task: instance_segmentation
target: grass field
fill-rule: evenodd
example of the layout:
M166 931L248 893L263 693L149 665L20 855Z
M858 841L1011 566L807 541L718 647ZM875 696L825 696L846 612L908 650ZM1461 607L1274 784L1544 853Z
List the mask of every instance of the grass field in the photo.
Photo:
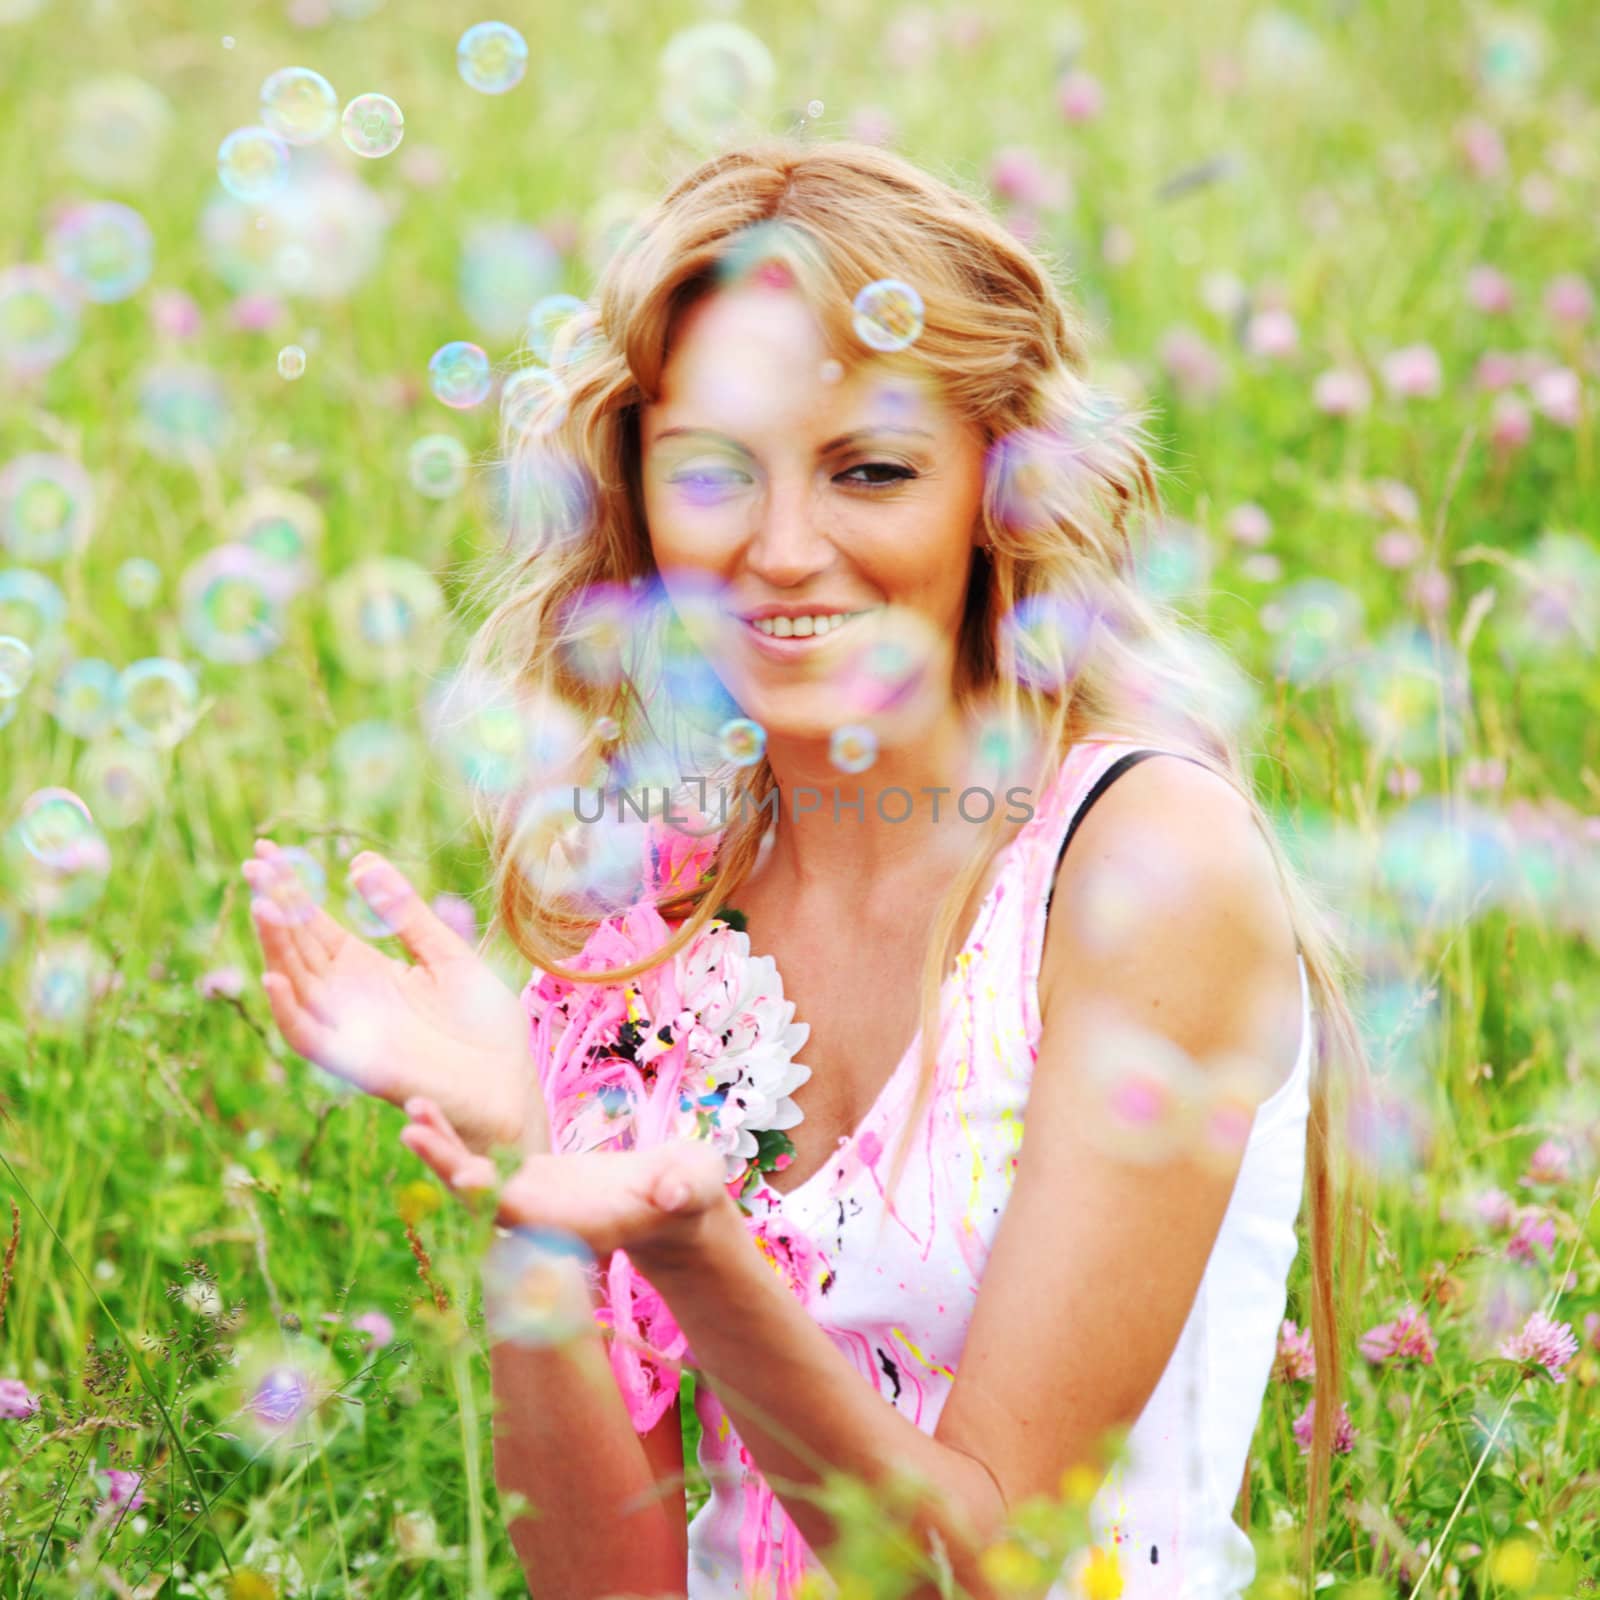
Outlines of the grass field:
M0 1592L0 1596L508 1596L525 1592L494 1491L475 1264L486 1234L397 1142L400 1113L342 1089L284 1047L268 1015L238 867L259 834L306 846L334 883L354 848L384 850L426 890L484 904L485 848L469 817L460 751L433 738L426 705L473 627L461 575L497 538L494 401L451 409L429 390L433 352L464 339L511 371L535 300L588 290L618 225L703 154L658 66L669 39L711 17L752 28L776 67L753 126L878 138L977 193L1047 252L1094 325L1099 378L1152 406L1169 513L1149 576L1239 664L1256 779L1299 858L1337 907L1357 952L1382 1116L1365 1132L1383 1180L1317 1585L1331 1596L1563 1596L1600 1591L1600 1232L1594 1213L1600 1157L1600 565L1595 440L1600 264L1600 57L1591 13L1575 1L1505 11L1422 0L1248 8L1241 4L772 5L740 13L595 0L496 10L529 40L527 76L503 95L474 91L456 71L456 39L484 15L451 1L0 0L0 472L0 642L0 933ZM218 185L218 144L258 120L262 80L295 65L404 110L399 148L364 160L333 134L295 149L286 187L254 202ZM1252 1449L1248 1511L1264 1596L1285 1596L1307 1465L1295 1428L1311 1391L1289 1330ZM242 1386L285 1345L339 1391L317 1446L272 1455L236 1422ZM251 628L252 604L201 559L242 540L279 566L278 632ZM64 827L74 870L41 873L38 842ZM389 606L396 645L362 645L359 617ZM1289 1318L1305 1327L1305 1253L1291 1276ZM868 1566L854 1595L902 1593ZM64 288L12 269L54 261Z

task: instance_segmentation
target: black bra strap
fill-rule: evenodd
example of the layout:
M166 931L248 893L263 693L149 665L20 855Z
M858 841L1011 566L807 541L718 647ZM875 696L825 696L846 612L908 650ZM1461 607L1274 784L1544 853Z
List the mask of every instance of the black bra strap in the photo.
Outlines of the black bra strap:
M1105 790L1125 772L1149 757L1164 754L1174 754L1197 765L1204 765L1178 753L1147 749L1128 752L1112 764L1093 785L1074 816L1065 837L1052 874L1045 906L1046 923L1060 864L1077 829L1090 809Z

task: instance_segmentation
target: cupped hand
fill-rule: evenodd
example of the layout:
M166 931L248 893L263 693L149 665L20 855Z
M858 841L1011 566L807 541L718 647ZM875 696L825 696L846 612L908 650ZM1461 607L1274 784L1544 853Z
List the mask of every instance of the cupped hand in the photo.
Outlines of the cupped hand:
M531 1052L528 1018L517 996L426 904L390 861L366 851L351 860L350 881L415 961L391 957L354 935L314 903L273 842L262 839L242 871L252 890L251 914L267 966L263 981L275 1021L286 1042L302 1056L357 1087L396 1105L423 1094L445 1109L468 1149L480 1153L500 1143L527 1148L548 1147L548 1128Z
M497 1189L495 1219L501 1226L554 1229L577 1235L603 1264L619 1248L647 1270L652 1260L684 1260L700 1248L704 1229L717 1211L735 1209L726 1185L723 1158L705 1142L679 1139L641 1150L530 1154L502 1185L494 1161L471 1150L442 1107L422 1095L404 1103L409 1121L399 1137L457 1192Z

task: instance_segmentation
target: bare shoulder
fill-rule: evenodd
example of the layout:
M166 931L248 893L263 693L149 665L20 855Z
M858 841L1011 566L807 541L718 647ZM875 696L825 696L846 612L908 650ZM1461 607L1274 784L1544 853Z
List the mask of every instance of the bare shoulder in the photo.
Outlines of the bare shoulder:
M1211 1053L1243 1051L1278 1063L1285 1078L1296 1055L1301 1010L1296 937L1273 855L1244 797L1223 777L1179 756L1149 757L1122 774L1086 813L1058 867L1039 978L1041 1014L1047 1027L1052 1013L1071 1015L1087 1000L1113 998L1139 1021L1159 1028L1198 1060Z
M1128 1140L1108 1094L1107 1027L1169 1040L1206 1074L1214 1064L1248 1062L1256 1106L1290 1073L1299 1042L1300 998L1293 929L1268 842L1258 833L1249 805L1225 780L1177 757L1146 759L1117 778L1085 817L1058 871L1040 980L1042 1021L1015 1181L991 1249L955 1381L934 1436L989 1468L1008 1506L1053 1491L1070 1464L1094 1460L1110 1427L1134 1425L1172 1359L1227 1215L1246 1150L1239 1142ZM1218 1079L1232 1099L1246 1077L1221 1064Z

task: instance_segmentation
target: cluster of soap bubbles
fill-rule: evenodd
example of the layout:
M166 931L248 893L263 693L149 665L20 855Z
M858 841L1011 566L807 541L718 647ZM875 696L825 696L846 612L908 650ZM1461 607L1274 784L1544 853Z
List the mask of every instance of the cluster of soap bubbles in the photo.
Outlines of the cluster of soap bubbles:
M231 130L218 147L217 166L220 185L235 198L255 206L269 201L286 189L291 171L291 147L312 146L327 138L337 125L347 146L358 155L374 159L391 153L402 141L404 118L394 100L380 93L366 93L353 98L340 114L336 90L324 76L307 67L288 67L272 73L262 85L259 104L260 122Z

